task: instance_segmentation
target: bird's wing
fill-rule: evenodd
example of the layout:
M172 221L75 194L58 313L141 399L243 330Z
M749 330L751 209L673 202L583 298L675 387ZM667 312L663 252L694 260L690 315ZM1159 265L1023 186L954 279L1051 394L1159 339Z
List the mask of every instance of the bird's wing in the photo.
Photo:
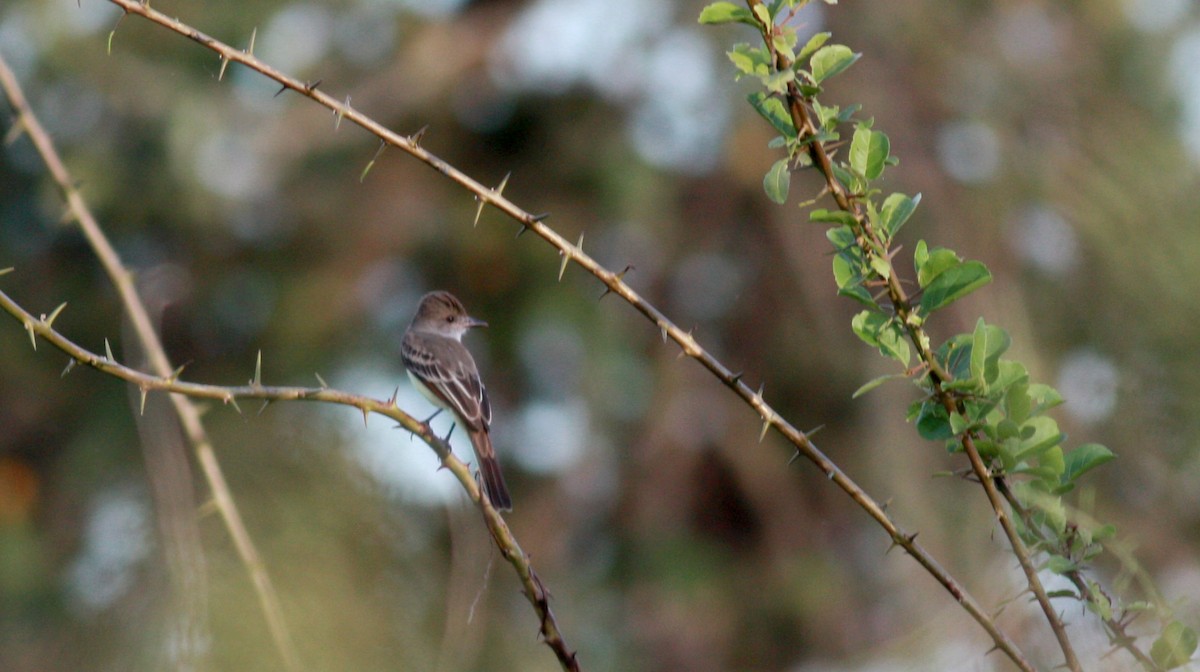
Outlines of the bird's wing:
M447 404L470 429L488 430L492 417L492 412L486 390L480 379L476 365L468 350L458 341L446 337L429 336L416 332L410 332L405 336L402 346L403 364L431 391Z

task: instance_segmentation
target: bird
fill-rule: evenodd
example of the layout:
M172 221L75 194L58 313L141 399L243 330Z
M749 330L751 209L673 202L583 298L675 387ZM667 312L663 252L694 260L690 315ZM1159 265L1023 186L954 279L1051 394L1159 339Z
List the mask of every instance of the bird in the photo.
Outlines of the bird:
M468 433L477 459L485 493L493 508L502 511L511 511L512 503L490 435L492 411L487 391L481 380L475 361L461 339L471 328L486 327L488 323L469 316L461 302L449 292L439 290L423 295L412 321L402 339L401 356L409 378L417 390L432 403L442 409L450 410Z

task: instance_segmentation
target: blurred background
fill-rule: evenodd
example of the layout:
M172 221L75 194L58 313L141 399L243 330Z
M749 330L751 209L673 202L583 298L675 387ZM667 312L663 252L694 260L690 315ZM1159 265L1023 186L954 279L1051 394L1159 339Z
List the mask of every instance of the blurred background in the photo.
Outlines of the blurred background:
M166 348L190 381L244 384L261 349L265 384L332 386L397 402L418 418L434 410L405 381L398 340L423 292L448 288L492 328L467 337L493 397L496 437L516 506L507 520L551 592L561 628L587 670L793 670L1012 670L954 601L845 496L771 433L759 444L757 416L624 303L574 266L556 283L559 256L492 210L472 229L475 201L464 191L400 151L386 151L361 181L378 140L236 64L218 82L219 58L189 40L130 16L105 46L121 11L103 0L6 0L0 7L0 46L100 220L161 314ZM1024 602L1021 577L976 485L932 474L966 466L903 421L915 390L895 382L853 401L856 387L894 368L849 331L856 305L835 295L825 234L795 204L818 195L814 175L797 174L788 206L767 202L760 180L777 155L769 128L748 106L723 51L754 36L745 26L699 27L700 2L387 0L155 2L155 7L239 48L256 32L255 55L406 134L428 125L423 145L484 184L513 173L504 194L549 223L614 271L633 264L627 281L756 387L798 428L824 427L816 441L989 608L1008 602L999 622L1044 670L1062 661L1043 620ZM1056 416L1074 444L1101 441L1120 457L1092 475L1073 502L1117 531L1177 617L1200 626L1200 274L1200 204L1200 15L1187 0L944 2L896 0L806 8L801 33L827 30L865 56L824 95L825 104L862 103L901 160L883 186L925 198L901 237L907 256L920 238L986 262L997 280L929 325L938 340L971 327L979 314L1013 333L1013 355L1068 399ZM19 323L0 319L0 670L282 670L250 582L197 470L168 469L160 456L181 449L164 405L153 401L139 422L124 384L87 370L59 378L67 359L46 345L33 352ZM300 655L308 670L557 670L530 608L461 489L421 442L351 409L298 403L246 404L244 417L216 404L204 417L235 497L279 591ZM3 289L34 314L70 302L55 326L84 346L136 361L113 289L75 226L61 224L63 203L26 137L0 152L0 263ZM1130 670L1087 615L1062 603L1089 670ZM1108 553L1092 572L1129 601L1148 597ZM1133 631L1158 630L1146 616Z

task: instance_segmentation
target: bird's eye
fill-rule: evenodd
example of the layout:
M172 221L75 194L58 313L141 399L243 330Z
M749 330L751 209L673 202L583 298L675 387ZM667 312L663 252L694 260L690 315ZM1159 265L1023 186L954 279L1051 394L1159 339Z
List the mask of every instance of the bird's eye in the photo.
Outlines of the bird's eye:
M455 319L456 318L452 315L446 317L446 321L449 323L453 323Z

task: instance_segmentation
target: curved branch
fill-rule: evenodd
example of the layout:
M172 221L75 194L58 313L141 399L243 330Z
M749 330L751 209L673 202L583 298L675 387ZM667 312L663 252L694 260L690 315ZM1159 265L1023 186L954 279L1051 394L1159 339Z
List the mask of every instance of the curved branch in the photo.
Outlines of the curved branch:
M376 413L392 419L421 439L435 452L444 467L456 477L473 502L480 508L485 522L504 558L511 564L521 580L524 593L539 615L541 637L553 651L564 669L573 672L580 670L575 653L567 646L548 602L548 593L532 566L530 558L521 548L503 518L490 504L482 492L469 466L454 455L448 442L435 434L429 424L417 420L397 407L395 400L382 401L326 387L290 387L261 385L257 379L245 386L223 386L184 382L173 376L151 375L120 364L109 356L91 352L54 330L52 323L57 311L49 317L35 317L0 290L0 307L24 326L36 349L36 338L41 337L69 356L73 364L84 365L137 386L144 395L154 391L171 392L192 397L218 400L240 412L236 399L257 399L275 401L315 401L355 407L365 415Z

